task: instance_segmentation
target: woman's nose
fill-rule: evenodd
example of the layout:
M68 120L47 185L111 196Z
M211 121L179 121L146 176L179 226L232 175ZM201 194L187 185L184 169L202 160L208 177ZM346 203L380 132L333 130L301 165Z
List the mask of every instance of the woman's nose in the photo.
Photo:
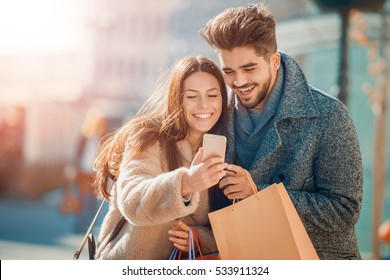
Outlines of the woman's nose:
M208 102L207 98L203 97L201 97L199 101L199 107L204 108L206 108L208 106Z

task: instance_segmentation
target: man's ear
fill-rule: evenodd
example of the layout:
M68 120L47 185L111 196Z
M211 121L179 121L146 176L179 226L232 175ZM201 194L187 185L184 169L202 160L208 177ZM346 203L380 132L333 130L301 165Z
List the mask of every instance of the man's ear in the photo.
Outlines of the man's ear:
M277 50L276 52L272 54L271 61L272 64L275 69L278 70L280 66L281 56L281 55Z

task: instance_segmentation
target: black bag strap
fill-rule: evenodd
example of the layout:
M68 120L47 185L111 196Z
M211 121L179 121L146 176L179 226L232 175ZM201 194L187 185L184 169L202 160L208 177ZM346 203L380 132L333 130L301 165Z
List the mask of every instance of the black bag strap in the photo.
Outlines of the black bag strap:
M94 260L95 258L96 248L96 244L95 239L93 235L94 234L89 234L88 237L88 248L89 256L89 260Z
M88 238L91 233L92 229L96 222L99 215L100 214L106 200L104 198L99 208L86 233L85 234L83 239L79 247L76 251L74 255L74 260L78 260L86 242ZM107 244L113 240L119 233L126 221L126 220L123 216L120 221L118 223L111 235L109 240ZM111 184L110 189L110 191L112 187L116 180L113 180ZM90 257L91 259L91 254Z
M103 200L99 208L86 233L85 234L83 239L79 247L76 251L74 255L74 259L76 260L79 259L80 255L89 236L92 230L93 226L94 226L101 211L104 205L105 201L106 200Z
M109 239L106 244L107 247L107 244L114 240L118 235L121 230L127 221L123 216L119 221L114 230L111 234Z
M88 239L88 244L89 260L94 260L95 258L96 251L97 247L95 239L93 235L93 234L90 233L88 236L87 241ZM108 245L110 242L116 238L123 227L127 221L126 220L124 217L122 217L117 224L110 236L104 247Z

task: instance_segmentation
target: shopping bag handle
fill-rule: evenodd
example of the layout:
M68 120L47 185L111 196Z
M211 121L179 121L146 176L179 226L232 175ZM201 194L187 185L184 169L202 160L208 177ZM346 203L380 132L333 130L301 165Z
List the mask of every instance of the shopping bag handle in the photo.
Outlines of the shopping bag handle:
M201 244L202 244L204 248L209 252L207 253L212 253L212 251L211 250L195 230L192 229L192 227L190 227L190 231L192 231L194 241L195 241L197 249L198 249L201 259L204 259L203 253L201 249Z
M188 260L195 260L194 238L192 228L191 230L191 226L188 232L189 238L188 236L189 243L188 256ZM175 247L169 259L170 260L181 260L182 252L182 250L181 250L176 247Z
M189 241L188 260L195 260L196 258L196 252L198 251L201 258L203 260L204 256L201 249L201 244L203 245L206 250L210 253L212 253L210 249L207 245L200 237L198 233L191 227L189 227L188 235L189 235L188 239ZM175 247L169 259L170 260L180 260L182 255L182 251L179 249Z
M253 180L250 174L246 169L245 171L245 175L250 183L250 186L254 194L258 193L258 189ZM238 199L233 199L233 204L239 201L238 200Z
M253 180L249 172L247 170L246 172L246 176L250 183L250 185L254 193L254 194L258 192L258 189Z

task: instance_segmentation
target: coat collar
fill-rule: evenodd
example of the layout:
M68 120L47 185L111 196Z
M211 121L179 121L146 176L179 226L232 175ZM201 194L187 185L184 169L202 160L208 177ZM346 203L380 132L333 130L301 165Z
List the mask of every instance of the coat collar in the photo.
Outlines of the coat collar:
M285 119L296 118L308 118L317 117L320 115L318 107L314 98L310 87L302 70L296 61L288 55L280 51L281 55L281 66L284 70L284 92L279 105L275 118L276 123ZM228 131L227 162L235 162L235 147L234 125L235 121L235 109L239 101L238 100L234 93L230 92L229 109L229 115L227 127ZM276 124L270 131L269 135L267 136L269 145L257 156L255 161L259 161L281 144L281 141Z
M276 120L290 118L313 117L319 116L319 111L306 78L301 68L295 60L287 54L281 52L281 65L284 69L285 72L284 91L276 118Z
M290 56L283 52L279 51L281 54L281 66L284 70L284 92L281 99L278 111L276 115L276 120L291 118L310 117L314 117L319 116L319 111L306 78L301 68L295 60ZM231 105L230 108L232 109L236 108L239 101L237 97L234 93L231 93L230 100ZM230 113L233 113L233 109Z
M193 159L194 155L193 156L192 151L191 144L186 140L182 140L177 142L177 146L182 158L186 163L186 165L190 165Z

